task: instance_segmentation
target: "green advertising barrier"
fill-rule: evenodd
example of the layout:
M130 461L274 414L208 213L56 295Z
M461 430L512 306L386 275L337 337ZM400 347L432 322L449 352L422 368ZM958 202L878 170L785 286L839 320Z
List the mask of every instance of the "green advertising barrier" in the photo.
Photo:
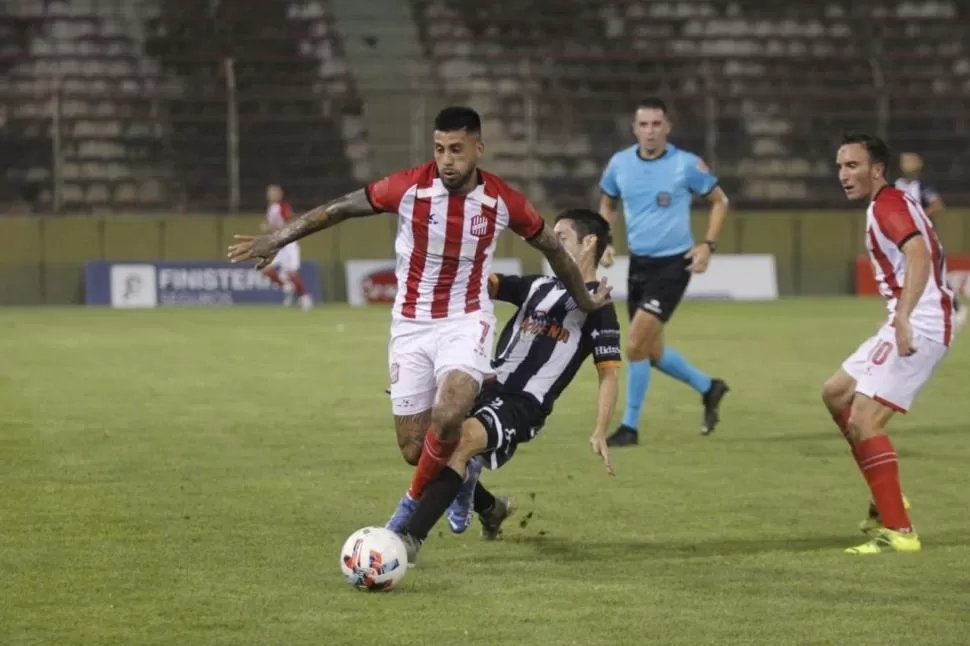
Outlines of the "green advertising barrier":
M0 235L5 251L0 258L0 305L75 304L83 302L83 268L85 261L223 260L233 234L257 234L262 217L258 215L145 215L34 217L0 217ZM851 293L853 289L853 260L863 252L864 211L859 209L850 211L793 212L731 212L718 244L720 253L770 253L776 257L779 290L782 295L818 295ZM323 291L331 301L345 298L343 262L349 259L376 259L393 257L396 219L388 214L350 221L301 241L302 258L321 263ZM937 226L948 254L970 253L970 211L952 209L940 216ZM513 233L506 233L499 239L496 257L521 257L525 272L539 272L541 256ZM703 240L707 224L707 213L696 213L693 222L694 235ZM614 231L617 254L627 253L622 223Z

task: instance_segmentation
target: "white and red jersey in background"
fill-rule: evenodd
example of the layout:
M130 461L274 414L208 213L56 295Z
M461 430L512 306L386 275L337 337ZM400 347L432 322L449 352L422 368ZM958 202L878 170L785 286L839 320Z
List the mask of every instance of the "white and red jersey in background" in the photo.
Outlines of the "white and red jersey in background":
M278 203L272 203L267 206L266 219L269 225L275 229L279 229L291 220L292 216L292 210L290 204L286 201L282 201Z
M934 227L918 202L897 188L887 186L879 191L868 207L866 243L880 293L886 298L891 324L894 318L899 297L906 280L907 267L906 258L901 249L911 238L918 236L931 254L931 274L924 290L911 315L910 320L913 331L939 343L949 346L952 339L953 317L953 294L946 282L946 266L944 252Z
M543 229L544 221L524 195L510 187L496 175L478 170L479 183L469 194L450 194L438 176L435 163L431 162L414 168L397 172L366 187L367 196L375 210L398 214L398 225L395 245L397 292L392 315L395 319L430 320L453 318L480 311L491 313L493 308L488 293L487 284L499 234L508 227L526 240L535 236Z

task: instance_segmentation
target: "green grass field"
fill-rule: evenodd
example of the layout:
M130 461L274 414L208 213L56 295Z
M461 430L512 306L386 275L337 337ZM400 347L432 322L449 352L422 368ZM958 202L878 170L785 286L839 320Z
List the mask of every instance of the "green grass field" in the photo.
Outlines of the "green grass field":
M724 644L966 644L970 610L970 528L966 504L970 484L967 380L970 349L958 342L910 415L892 422L904 483L925 548L921 554L850 557L841 550L862 540L856 528L866 506L867 489L817 395L822 381L883 319L877 301L807 300L765 304L688 303L679 312L667 336L673 345L732 385L716 435L699 437L700 399L685 386L655 374L640 447L613 451L617 476L610 480L587 446L595 403L595 371L588 365L564 397L541 435L500 472L484 476L493 491L517 496L522 512L498 543L481 543L476 527L458 538L438 527L400 588L382 596L357 592L342 582L338 549L353 529L384 521L409 481L410 470L398 455L385 393L388 312L334 307L307 313L271 309L118 311L0 309L0 644L184 645L409 644L555 645Z

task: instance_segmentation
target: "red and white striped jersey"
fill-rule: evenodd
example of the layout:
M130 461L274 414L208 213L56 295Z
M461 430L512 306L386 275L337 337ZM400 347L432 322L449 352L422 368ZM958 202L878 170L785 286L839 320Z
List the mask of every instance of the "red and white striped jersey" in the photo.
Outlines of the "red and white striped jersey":
M267 207L266 220L274 229L280 228L291 220L292 216L292 211L288 202L283 201L278 203L272 203Z
M896 188L887 186L879 191L867 210L867 247L880 292L886 298L891 324L895 316L896 307L906 279L907 261L901 247L917 235L927 247L931 258L931 276L910 317L912 329L921 335L948 346L952 338L953 293L946 283L946 263L943 249L934 227L918 202Z
M398 225L395 245L397 290L393 311L393 318L417 320L436 320L460 316L481 310L491 312L493 307L486 288L498 237L506 227L528 240L541 232L545 222L524 195L510 187L496 175L479 170L479 185L467 195L451 194L438 176L435 163L431 162L414 168L397 172L366 187L367 196L375 210L398 214Z

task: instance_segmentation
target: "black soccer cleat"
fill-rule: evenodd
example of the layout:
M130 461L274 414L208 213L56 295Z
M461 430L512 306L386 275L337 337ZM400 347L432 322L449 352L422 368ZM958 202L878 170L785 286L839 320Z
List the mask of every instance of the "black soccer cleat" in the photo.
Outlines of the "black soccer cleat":
M703 395L702 400L704 407L704 413L702 423L702 435L709 435L713 433L719 421L719 407L722 399L730 390L727 384L722 379L713 379L709 390Z
M503 523L517 510L517 506L514 500L505 496L496 496L494 505L488 510L479 514L479 518L481 525L481 535L484 540L496 540L501 536L502 532L501 528Z
M621 425L612 435L607 438L607 447L620 447L638 445L638 434L637 430L625 425Z

